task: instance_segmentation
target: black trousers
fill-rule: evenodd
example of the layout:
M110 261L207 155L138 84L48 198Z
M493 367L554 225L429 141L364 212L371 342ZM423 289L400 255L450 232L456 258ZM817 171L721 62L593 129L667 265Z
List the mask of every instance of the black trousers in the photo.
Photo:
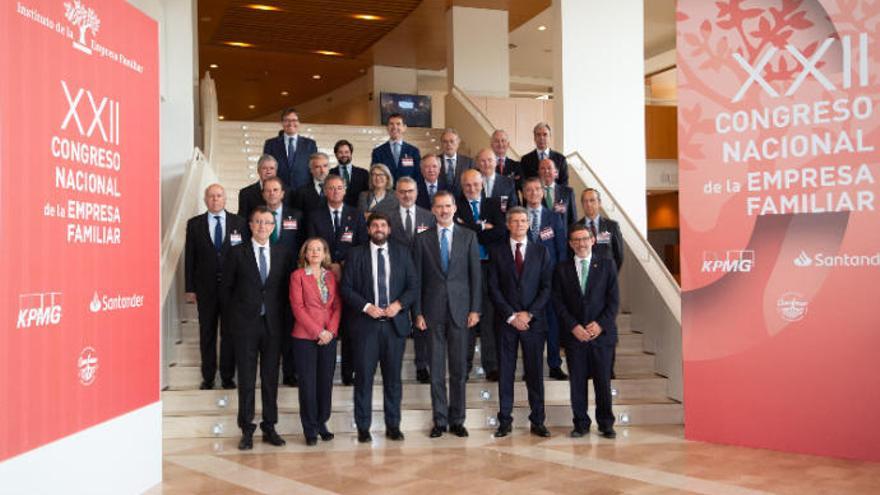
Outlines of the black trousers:
M283 380L288 381L294 379L298 373L295 361L296 361L296 355L294 349L294 339L291 334L292 324L291 324L282 336L280 353L282 373Z
M522 356L526 380L528 400L531 412L529 418L531 423L537 425L543 425L545 420L544 399L543 364L543 350L546 336L544 332L529 330L520 332L510 325L503 323L500 335L501 348L499 372L499 407L498 419L501 425L510 425L512 421L512 413L514 397L514 386L518 346L522 345L523 352Z
M355 416L356 425L359 430L367 430L371 427L372 413L372 397L374 377L377 365L381 366L383 383L384 415L386 428L399 428L401 417L400 409L402 393L401 370L406 339L395 332L392 322L382 320L376 326L355 328L353 338L356 345L354 394Z
M465 422L466 406L466 388L467 366L466 358L469 341L467 329L454 325L450 317L445 324L435 324L426 331L429 335L430 353L431 393L433 418L434 426L445 427L449 425L461 425ZM448 358L449 386L448 401L446 382Z
M300 417L305 438L316 438L319 432L327 431L326 424L331 415L333 378L335 372L337 340L333 339L327 345L318 345L316 341L292 338L292 346L296 364L296 371L299 378L299 401Z
M354 316L348 308L344 308L338 331L338 338L341 356L340 363L341 373L343 380L351 379L354 375L355 369L354 343L352 337L352 330L349 322L353 320Z
M566 344L566 359L569 371L570 391L570 398L573 415L573 423L576 428L583 429L588 429L591 422L588 412L588 380L592 378L596 402L595 411L596 421L600 430L604 430L613 427L615 418L612 412L611 395L611 368L614 351L614 346L599 346L592 343L585 343L570 338Z
M477 334L479 334L481 349L480 360L485 372L489 373L498 370L498 345L497 338L498 330L495 324L495 310L488 293L489 263L483 262L481 266L482 284L482 304L480 322L476 326L469 328L469 346L467 350L467 363L468 373L472 368Z
M219 324L220 344L220 365L219 365L221 380L226 381L233 379L235 372L235 343L228 326L223 324L221 305L215 295L209 295L197 294L197 304L200 334L201 373L204 382L214 382L217 370L217 341Z
M238 389L239 410L238 415L238 425L243 431L252 433L255 429L253 422L255 414L255 387L258 363L261 383L262 415L261 429L274 428L278 418L277 407L277 399L279 364L279 353L281 342L281 336L270 331L264 318L260 318L259 323L249 328L238 329L236 354L239 380Z
M430 341L428 331L422 331L414 327L412 331L412 336L414 347L414 363L417 371L420 370L427 370L429 366L430 356Z

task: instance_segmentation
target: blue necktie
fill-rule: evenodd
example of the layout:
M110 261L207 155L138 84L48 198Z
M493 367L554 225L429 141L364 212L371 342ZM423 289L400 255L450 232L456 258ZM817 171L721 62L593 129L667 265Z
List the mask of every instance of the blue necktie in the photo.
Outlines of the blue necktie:
M436 193L436 185L434 184L432 184L428 186L429 188L429 197L432 203L433 199L433 198Z
M265 247L259 247L259 267L260 277L264 287L268 276L268 272L267 261L265 255ZM265 303L261 303L261 315L265 315Z
M213 239L215 250L219 253L221 250L223 241L222 226L220 221L222 217L218 216L214 216L215 222L214 235Z
M472 210L475 222L479 223L480 219L479 200L473 200L469 203L471 203ZM480 259L484 260L488 259L488 254L485 247L481 243L479 246Z
M379 294L378 295L378 306L383 309L388 306L388 298L386 280L386 269L384 256L383 254L384 248L378 248L377 267L378 278L377 282Z
M294 162L294 157L296 149L295 138L291 137L287 137L287 157L288 165L292 167Z
M444 228L441 231L440 248L441 268L445 274L448 270L449 260L449 243L447 235L448 228Z
M394 160L394 164L395 168L398 165L400 157L400 150L401 146L399 142L396 141L392 143L392 152Z

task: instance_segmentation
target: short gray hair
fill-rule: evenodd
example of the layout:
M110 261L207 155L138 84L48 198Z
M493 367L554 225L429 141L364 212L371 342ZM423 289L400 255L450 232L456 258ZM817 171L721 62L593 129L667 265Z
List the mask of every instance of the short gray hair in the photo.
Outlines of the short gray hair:
M521 206L515 206L508 209L506 213L506 219L505 217L506 222L509 222L512 215L516 214L520 214L525 215L528 219L528 213L527 209Z
M259 158L257 162L257 166L258 170L264 163L272 162L275 166L277 170L278 164L276 159L272 155L268 154L262 154Z
M396 185L397 186L398 186L403 183L407 184L411 184L417 187L417 183L416 180L409 176L402 176L397 180Z
M533 131L533 133L537 132L538 130L542 128L546 128L548 132L552 133L551 127L550 127L549 123L542 121L543 122L539 122L534 126Z

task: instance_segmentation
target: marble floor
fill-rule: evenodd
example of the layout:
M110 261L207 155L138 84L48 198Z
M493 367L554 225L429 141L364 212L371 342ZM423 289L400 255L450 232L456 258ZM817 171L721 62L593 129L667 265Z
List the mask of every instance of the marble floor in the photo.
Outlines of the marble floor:
M593 495L690 493L714 495L880 493L880 463L858 462L686 441L681 426L619 428L617 440L605 440L594 434L582 439L569 439L566 429L554 428L550 439L539 439L518 428L510 438L494 439L489 430L472 431L467 440L449 436L431 440L426 433L406 432L405 442L387 442L381 431L375 432L373 444L358 445L354 434L340 434L332 442L319 442L318 447L306 447L301 437L287 436L288 445L280 448L261 443L256 435L254 450L244 453L236 450L237 439L169 439L164 442L164 482L150 490L149 494L391 494L442 495L465 494L542 495L589 494Z

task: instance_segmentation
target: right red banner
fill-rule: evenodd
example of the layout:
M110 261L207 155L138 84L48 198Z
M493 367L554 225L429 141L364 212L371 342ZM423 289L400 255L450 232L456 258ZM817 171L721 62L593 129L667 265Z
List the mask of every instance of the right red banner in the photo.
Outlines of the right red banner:
M880 460L880 211L880 90L880 2L836 0L678 0L677 20L678 124L682 254L682 286L686 436L691 439L857 459Z

